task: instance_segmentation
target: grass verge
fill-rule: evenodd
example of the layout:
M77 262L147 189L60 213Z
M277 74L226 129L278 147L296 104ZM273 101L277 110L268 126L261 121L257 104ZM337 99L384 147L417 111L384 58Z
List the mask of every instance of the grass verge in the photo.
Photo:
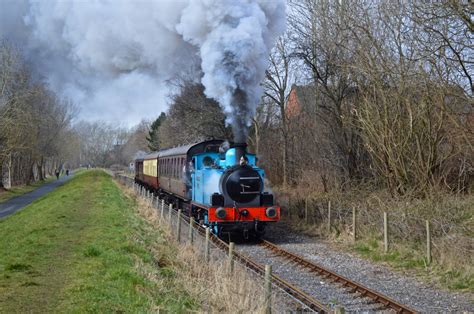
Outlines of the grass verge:
M178 252L168 244L163 234L134 213L135 200L124 195L110 177L101 170L82 172L65 184L16 214L0 221L0 307L0 312L152 312L162 310L169 312L183 312L196 309L196 305L175 274L174 261Z
M234 271L230 273L226 253L216 250L211 253L211 260L205 264L203 254L204 240L196 231L193 246L187 240L188 229L187 225L183 223L182 243L178 244L173 235L177 230L171 231L167 218L161 223L156 209L150 206L149 202L139 199L138 213L152 225L163 230L169 242L178 247L178 252L174 267L169 269L183 285L189 295L199 303L200 311L214 313L265 313L265 305L263 281L236 262ZM272 308L277 312L288 312L289 308L284 296L274 290L272 298ZM127 194L134 198L133 190L124 188Z
M410 271L424 280L454 290L474 292L474 275L472 265L467 265L461 269L456 269L452 267L445 267L435 262L431 265L427 264L426 256L422 254L424 247L423 245L410 243L404 244L394 244L387 253L383 253L383 242L374 238L357 241L352 247L352 250L361 256L375 262L384 262L396 269Z
M297 194L288 196L284 207L286 211L282 219L292 231L305 234L309 236L325 238L339 249L356 253L360 256L372 261L385 263L398 270L404 271L434 285L447 289L474 293L474 266L472 262L474 255L474 195L458 195L440 194L429 199L411 199L407 198L391 199L381 192L367 195L364 191L348 193L328 195L311 195L307 197ZM383 212L387 212L389 219L388 225L390 246L389 251L385 254L383 244ZM426 254L426 229L425 220L430 221L432 257L432 263L428 266ZM352 208L357 208L357 242L353 244ZM328 200L331 200L331 228L328 232Z

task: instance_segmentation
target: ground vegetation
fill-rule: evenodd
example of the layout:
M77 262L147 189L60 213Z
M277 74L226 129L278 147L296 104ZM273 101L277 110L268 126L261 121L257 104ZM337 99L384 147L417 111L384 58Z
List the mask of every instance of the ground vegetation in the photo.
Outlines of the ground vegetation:
M474 107L472 77L474 68L473 21L468 13L473 6L466 2L384 2L305 0L289 2L288 30L279 46L272 51L267 78L263 85L265 92L249 142L258 149L261 162L281 202L289 211L285 215L298 231L302 229L336 240L341 240L352 247L352 208L356 208L359 221L357 247L370 247L369 254L383 260L391 256L401 264L403 260L423 272L438 269L438 280L451 288L472 289L473 269L464 262L473 256L472 218L474 213ZM382 212L388 212L393 255L383 253ZM428 265L425 255L426 219L432 224L434 264ZM332 217L328 216L328 202L332 203ZM333 226L328 230L328 218Z
M30 205L18 213L0 221L0 312L158 312L186 312L195 310L197 305L176 275L179 266L176 262L177 250L169 244L161 231L152 227L135 213L136 201L123 194L108 174L100 169L81 173L54 191Z

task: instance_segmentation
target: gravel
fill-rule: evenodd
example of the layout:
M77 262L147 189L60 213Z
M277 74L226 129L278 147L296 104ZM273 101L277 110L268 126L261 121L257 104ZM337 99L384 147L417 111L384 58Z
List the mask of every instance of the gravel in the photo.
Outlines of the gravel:
M282 223L271 227L266 234L266 238L279 246L304 258L336 272L371 289L382 293L397 301L423 313L445 313L474 312L474 296L470 293L451 292L440 289L409 276L395 271L384 265L374 263L345 252L340 251L331 247L323 241L310 237L288 232ZM238 247L259 260L260 264L271 263L276 273L294 282L298 282L302 289L328 304L336 304L343 305L347 312L371 312L376 310L360 299L354 302L354 294L349 294L340 288L334 288L334 285L315 275L310 276L304 271L295 271L295 267L282 258L276 258L264 252L263 248L250 245L242 245Z
M295 285L322 303L329 307L342 306L348 312L375 312L383 307L379 304L370 303L370 300L365 298L355 298L355 294L350 293L339 285L331 282L324 278L304 269L282 257L277 255L265 248L257 245L247 244L239 244L237 249L250 257L260 264L272 264L273 272L282 278Z
M422 313L456 313L467 312L474 313L474 296L470 293L456 293L443 290L391 269L387 266L370 262L348 253L335 249L321 240L290 232L289 232L282 223L269 227L265 238L283 248L364 285L373 290L378 291ZM255 244L239 244L236 249L250 256L257 262L261 264L272 264L274 273L291 282L321 302L331 307L343 306L346 312L370 313L377 312L383 312L380 305L372 303L368 299L358 298L356 294L348 293L346 289L319 276L309 272L279 256L275 256L267 250ZM280 293L275 299L282 301L277 308L275 312L294 312L291 308L291 300L284 301ZM218 259L223 258L226 254L213 249L211 254ZM188 228L183 225L182 235L184 239Z

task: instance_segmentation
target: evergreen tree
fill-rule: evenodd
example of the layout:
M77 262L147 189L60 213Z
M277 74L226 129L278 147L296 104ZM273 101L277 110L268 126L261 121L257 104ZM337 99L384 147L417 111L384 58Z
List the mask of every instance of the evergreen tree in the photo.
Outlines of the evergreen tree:
M148 146L150 150L155 151L159 150L159 128L166 119L166 115L163 111L158 118L152 123L148 136L147 135Z

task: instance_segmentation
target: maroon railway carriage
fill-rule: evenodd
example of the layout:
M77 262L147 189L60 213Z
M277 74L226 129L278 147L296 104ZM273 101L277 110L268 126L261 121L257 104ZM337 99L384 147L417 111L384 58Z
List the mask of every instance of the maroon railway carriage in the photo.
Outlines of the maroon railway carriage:
M135 159L135 168L136 170L135 181L158 193L162 197L166 198L177 206L182 206L187 207L185 203L189 203L191 196L191 191L190 164L194 155L206 152L218 152L220 146L224 140L208 140L210 141L201 142L159 151L148 154L141 158Z

